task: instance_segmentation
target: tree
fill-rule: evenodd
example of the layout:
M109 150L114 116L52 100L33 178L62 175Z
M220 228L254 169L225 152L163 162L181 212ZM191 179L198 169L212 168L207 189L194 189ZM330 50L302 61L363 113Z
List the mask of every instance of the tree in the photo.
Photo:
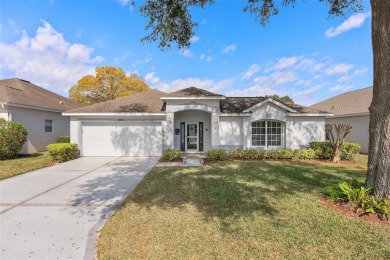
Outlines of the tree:
M109 66L95 68L96 76L88 75L81 78L69 91L69 98L83 105L89 105L115 99L116 98L126 96L139 92L145 91L150 89L148 85L138 76L135 74L131 74L128 77L122 69Z
M374 61L374 72L373 99L370 107L369 144L369 158L366 185L374 188L374 194L376 198L386 197L390 198L390 83L390 0L370 0L372 16L372 41ZM189 10L197 6L203 8L209 4L213 4L214 0L147 0L140 8L140 13L148 18L146 29L152 32L141 40L146 41L159 41L159 48L164 49L175 43L181 48L189 46L191 37L195 34L193 30L198 24L193 21ZM248 4L243 11L252 13L262 25L266 25L271 16L279 13L279 6L293 6L298 0L248 0ZM344 16L346 11L356 12L363 9L362 0L318 0L329 4L329 16Z
M289 95L283 96L282 97L280 96L275 94L273 95L267 95L264 97L269 97L275 100L287 103L294 103L294 102L291 97L287 96Z
M351 132L352 128L352 125L350 124L334 123L336 124L325 124L325 131L328 138L332 146L332 161L337 163L341 161L340 160L341 147L347 134Z

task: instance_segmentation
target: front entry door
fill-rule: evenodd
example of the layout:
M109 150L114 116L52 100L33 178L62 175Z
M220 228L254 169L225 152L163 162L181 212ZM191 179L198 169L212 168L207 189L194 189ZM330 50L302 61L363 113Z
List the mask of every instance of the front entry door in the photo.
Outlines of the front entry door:
M189 152L198 152L198 137L199 129L198 123L192 122L187 122L186 125L186 151Z

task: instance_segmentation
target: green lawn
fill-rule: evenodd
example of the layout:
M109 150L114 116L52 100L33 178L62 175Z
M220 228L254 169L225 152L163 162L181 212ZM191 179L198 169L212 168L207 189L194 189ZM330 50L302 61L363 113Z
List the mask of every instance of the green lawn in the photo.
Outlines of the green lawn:
M39 153L28 155L19 155L17 158L8 160L0 160L0 180L15 176L21 174L49 166L53 165L52 159L50 157L48 152Z
M154 168L122 205L104 227L100 234L99 247L99 259L247 259L272 258L359 259L390 259L390 226L386 226L348 217L334 210L326 208L319 203L320 191L322 187L356 177L363 182L366 168L359 164L350 166L325 163L305 163L282 161L262 162L225 162L212 164L196 168Z

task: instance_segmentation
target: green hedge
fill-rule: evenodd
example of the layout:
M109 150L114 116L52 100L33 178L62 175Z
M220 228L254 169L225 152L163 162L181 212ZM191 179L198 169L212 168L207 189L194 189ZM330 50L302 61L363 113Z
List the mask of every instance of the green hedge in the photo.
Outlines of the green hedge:
M11 159L16 157L22 148L27 139L27 131L25 127L21 124L16 122L8 121L4 119L0 119L0 159Z
M329 160L332 158L333 150L332 152L332 147L330 142L311 142L310 144L310 148L314 149L316 154L316 158ZM355 161L357 154L358 154L361 147L360 144L356 143L344 142L343 143L341 147L340 159L342 160L349 161Z
M53 160L56 160L60 162L63 162L75 159L79 157L79 152L77 144L65 143L57 143L53 144L50 144L46 147L49 153Z
M210 149L206 154L208 160L215 161L223 161L228 159L228 154L225 150L221 149Z
M70 143L70 136L59 136L57 139L57 143Z
M314 150L312 149L290 150L292 149L276 150L267 150L269 151L252 149L244 150L239 149L227 152L227 151L219 149L211 149L206 154L208 160L217 160L221 161L229 159L227 158L234 159L259 160L262 159L301 159L308 160L315 159L316 155Z
M180 159L182 155L182 152L179 150L169 149L167 149L162 152L162 157L166 160L167 160L171 161Z

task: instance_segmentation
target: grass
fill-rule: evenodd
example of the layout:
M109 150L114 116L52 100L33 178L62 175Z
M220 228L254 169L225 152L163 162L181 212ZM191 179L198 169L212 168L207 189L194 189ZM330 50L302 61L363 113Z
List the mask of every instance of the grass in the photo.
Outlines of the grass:
M355 162L358 163L363 164L361 165L367 166L368 162L368 155L366 154L358 154L355 159Z
M366 168L359 164L353 165L344 165L279 161L217 163L195 168L155 168L150 172L105 225L101 232L99 242L99 259L251 259L268 258L363 259L390 259L390 226L386 226L348 217L334 210L326 208L319 203L321 189L325 186L354 178L363 182Z
M0 160L0 180L8 178L28 172L49 166L53 165L53 163L48 152L39 153L27 155L19 155L17 158L8 160Z

